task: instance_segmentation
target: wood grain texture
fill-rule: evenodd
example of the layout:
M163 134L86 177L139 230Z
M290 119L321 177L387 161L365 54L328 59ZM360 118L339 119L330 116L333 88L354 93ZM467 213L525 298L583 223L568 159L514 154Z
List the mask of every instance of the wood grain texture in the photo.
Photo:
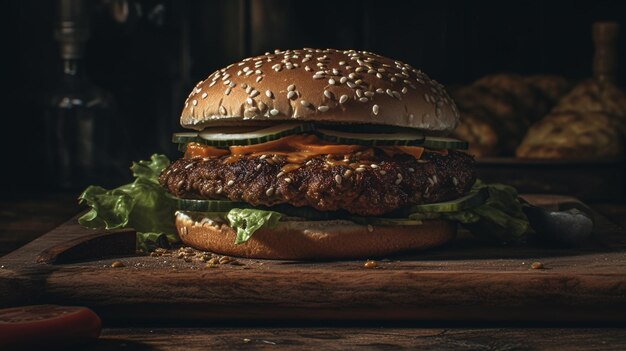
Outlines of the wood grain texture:
M216 268L207 268L199 261L188 262L172 257L132 256L54 265L35 263L37 255L48 248L94 232L81 227L72 220L0 260L0 305L5 306L29 303L79 304L93 307L107 322L165 320L358 320L491 321L626 321L626 233L598 214L595 237L584 248L556 249L537 246L509 247L491 246L478 242L464 233L450 245L436 250L379 260L379 269L364 269L363 261L309 262L238 260L243 265L220 265ZM551 205L571 198L540 197L528 198L534 203ZM543 262L545 269L533 270L529 265L535 261ZM123 261L125 268L110 268L113 260Z
M186 351L213 350L343 350L361 349L370 350L521 350L615 350L626 349L626 329L581 329L549 328L545 329L499 328L470 329L452 328L357 328L353 327L331 328L314 327L310 328L244 328L113 329L105 329L100 341L80 349L84 351L115 350L137 351L142 350L182 350Z

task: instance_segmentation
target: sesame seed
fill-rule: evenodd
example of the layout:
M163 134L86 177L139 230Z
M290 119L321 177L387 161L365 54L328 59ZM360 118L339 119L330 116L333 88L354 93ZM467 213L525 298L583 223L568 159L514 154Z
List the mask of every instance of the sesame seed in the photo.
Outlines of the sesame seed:
M291 178L284 178L284 181L287 183L291 183L292 179L291 181Z
M336 183L340 185L341 185L342 181L342 177L339 175L335 175L335 177L334 178Z
M360 168L356 168L355 171L355 172L360 173L366 170L367 169L363 168L359 167Z
M436 184L435 183L433 179L429 177L430 178L427 178L430 184L432 185Z
M372 111L374 115L378 115L379 111L379 106L375 104L375 105L372 106Z
M320 107L319 105L317 109L321 112L325 112L329 110L329 107L327 106L321 105Z
M402 91L403 94L406 94L408 91L409 90L405 87L403 87L401 91Z
M273 94L270 90L266 90L265 95L269 98L273 98Z
M268 155L264 154L260 156L259 159L262 160L268 157L266 156Z
M438 183L438 180L436 175L433 175L432 180L433 178L434 183Z
M402 98L402 97L398 91L392 91L392 93L393 97L394 97L399 100L403 99Z
M341 77L340 80L339 80L341 84L345 84L347 82L348 78L344 76L345 77Z
M261 168L262 164L257 164L256 169L257 170L259 170Z
M334 85L335 84L335 80L331 78L328 80L328 82L330 85Z
M304 100L300 100L301 105L305 107L312 107L311 103L307 102L309 101Z
M343 175L344 178L347 178L351 176L352 174L352 170L349 169L345 171Z
M373 232L374 230L373 226L370 224L368 224L367 227L368 232Z
M252 90L250 93L250 97L253 98L259 95L259 92L256 90Z
M354 82L348 81L347 82L348 87L353 89L357 86Z
M197 100L193 99L195 100L192 100L192 104L195 106L197 106L198 103Z
M254 102L252 98L248 97L246 100L246 102L247 104L252 105L254 104Z
M344 61L340 61L338 64L341 66L345 65L347 63Z
M252 91L253 90L251 86L248 86L245 90L247 94L250 94Z
M217 194L221 194L223 191L223 187L219 187L216 191Z
M384 89L380 88L378 88L377 90L376 88L376 93L383 94L385 92Z
M348 101L349 97L346 95L342 95L339 100L339 103L342 104L343 104Z
M227 114L227 111L225 107L224 106L220 106L219 109L220 114L225 115Z
M225 91L225 95L229 95L232 90L231 86L230 88L229 86Z
M293 91L289 91L287 94L287 98L290 100L296 97L298 95Z
M332 70L333 75L340 75L340 71L338 69L334 68Z
M364 94L366 97L370 97L370 98L374 96L375 94L375 93L371 91L368 91L364 92Z
M280 112L276 109L271 109L270 112L271 115L274 116L278 115L279 113Z
M403 177L401 173L398 173L397 176L398 179L403 179Z
M242 83L241 86L243 89L247 89L248 87L249 86L245 83Z
M227 183L228 186L232 186L234 184L234 180L229 180Z
M216 83L216 81L212 81L209 85L209 87L211 87L215 85Z
M454 185L457 186L458 184L458 179L455 177L453 177L452 180Z
M360 89L356 89L356 94L358 98L359 96L359 98L363 96L363 91Z
M288 86L287 89L289 91L293 91L295 90L295 86L296 85L292 84Z
M402 181L403 180L399 178L395 181L395 185L399 185Z
M305 71L309 72L313 70L308 66L306 66L304 67Z
M203 99L205 99L208 95L206 92L202 94L201 97Z
M324 90L323 94L324 94L325 97L332 100L334 98L333 93L328 90Z
M411 172L415 172L415 169L413 168L408 168L408 171Z
M275 188L271 187L267 189L265 193L268 197L272 196L274 193L274 189Z
M370 100L366 97L363 97L359 98L359 101L365 103L363 102L367 102Z
M390 97L394 97L393 93L391 89L386 89L387 96L388 94Z
M313 77L313 79L322 79L324 78L323 75L315 74Z
M370 167L375 169L380 167L376 164L371 164Z
M256 82L258 83L262 81L263 80L263 76L260 76L256 78Z
M262 74L262 71L257 69L256 71L255 69L255 73L258 75Z
M382 175L386 175L386 171L382 170L380 170L380 174Z

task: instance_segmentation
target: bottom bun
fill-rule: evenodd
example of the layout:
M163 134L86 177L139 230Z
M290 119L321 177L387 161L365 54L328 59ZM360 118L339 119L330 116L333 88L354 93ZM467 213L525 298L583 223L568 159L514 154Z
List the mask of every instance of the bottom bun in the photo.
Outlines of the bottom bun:
M191 214L179 212L176 215L176 227L182 242L197 249L225 255L252 258L299 260L324 259L343 259L356 258L363 259L386 256L403 252L422 250L445 244L456 236L457 226L455 222L440 220L425 220L421 226L371 226L358 224L345 220L315 221L282 221L274 228L262 228L255 232L249 240L239 245L235 245L236 231L226 223L218 223L204 218L199 214Z

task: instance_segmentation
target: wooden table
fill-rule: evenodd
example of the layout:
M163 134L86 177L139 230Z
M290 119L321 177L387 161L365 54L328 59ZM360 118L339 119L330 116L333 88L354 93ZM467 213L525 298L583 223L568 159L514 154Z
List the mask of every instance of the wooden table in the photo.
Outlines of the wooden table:
M626 330L615 324L588 324L564 325L527 323L514 325L476 324L401 324L388 322L380 325L340 322L317 322L305 324L270 324L256 322L242 325L235 321L221 323L214 321L206 324L169 325L164 326L155 321L149 325L121 325L106 327L101 338L97 343L84 346L84 350L211 350L265 349L320 350L335 350L358 348L396 350L408 349L481 350L533 350L538 349L599 350L626 349ZM0 201L0 256L24 244L65 221L80 210L75 203L75 196L64 194L47 194L24 199ZM594 209L621 225L625 224L626 205L594 205Z

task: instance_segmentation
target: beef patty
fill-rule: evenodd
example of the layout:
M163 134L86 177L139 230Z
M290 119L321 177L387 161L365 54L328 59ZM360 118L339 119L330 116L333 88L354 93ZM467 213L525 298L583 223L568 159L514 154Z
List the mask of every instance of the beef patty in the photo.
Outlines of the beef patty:
M288 164L285 156L278 155L242 156L235 159L226 157L179 159L164 170L160 177L160 183L172 194L181 198L243 201L253 205L270 206L285 203L295 206L308 206L323 211L345 210L356 215L381 215L409 205L447 201L463 196L471 187L475 180L474 161L472 157L460 152L450 151L447 155L427 152L419 160L407 155L364 157L358 153L343 156L327 155L316 156L301 164Z

